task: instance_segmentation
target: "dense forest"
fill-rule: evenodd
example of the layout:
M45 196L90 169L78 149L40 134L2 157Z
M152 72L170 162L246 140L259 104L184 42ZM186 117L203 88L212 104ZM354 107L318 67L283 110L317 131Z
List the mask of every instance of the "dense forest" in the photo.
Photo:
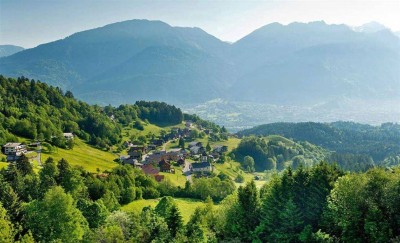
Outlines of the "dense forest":
M241 162L244 168L250 167L250 171L253 166L256 171L273 170L282 170L288 166L291 166L296 169L300 164L310 166L324 160L330 152L307 142L296 143L280 136L271 136L266 138L250 136L242 139L237 147L231 152L237 160ZM254 161L254 165L250 162L249 164L249 159Z
M326 158L331 161L339 162L344 168L354 170L366 170L375 165L390 166L395 164L396 158L400 152L400 124L386 123L379 126L374 126L349 122L320 123L308 122L302 123L275 123L258 126L238 133L239 136L259 135L263 136L274 135L279 135L298 141L306 141L337 153Z
M375 168L363 173L346 174L339 167L321 162L312 167L306 168L300 165L296 170L286 168L281 174L277 174L259 190L252 181L236 190L229 178L218 176L208 178L194 179L193 183L187 182L185 188L175 187L166 181L160 183L129 166L119 166L110 171L94 175L79 168L72 168L65 159L56 162L50 158L44 163L43 169L35 173L25 157L0 172L0 238L7 242L144 242L342 242L387 242L400 240L400 170L397 168L390 170ZM190 197L200 197L207 203L196 209L186 225L174 200L171 196ZM129 213L120 210L120 206L142 198L154 198L164 196L154 208L146 207L139 213Z
M139 119L156 123L171 124L178 124L182 122L183 118L183 114L180 109L162 102L150 102L140 101L133 105L121 105L118 107L107 106L103 108L96 105L90 105L74 98L73 94L69 91L64 92L59 88L53 87L39 81L32 80L22 77L17 79L7 78L0 75L0 145L8 141L17 141L14 135L32 139L45 140L60 147L65 147L66 142L63 137L63 133L67 132L71 132L92 144L102 148L106 148L121 141L121 127Z

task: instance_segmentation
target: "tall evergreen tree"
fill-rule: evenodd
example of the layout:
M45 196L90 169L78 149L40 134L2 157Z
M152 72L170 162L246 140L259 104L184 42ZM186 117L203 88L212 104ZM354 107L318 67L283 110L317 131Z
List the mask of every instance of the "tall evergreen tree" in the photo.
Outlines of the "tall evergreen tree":
M22 176L24 176L28 174L33 174L33 167L31 163L30 163L28 158L24 155L22 155L22 156L18 158L16 162L16 166L17 170L21 173Z
M177 233L182 231L183 223L182 217L180 212L177 206L174 203L170 209L167 216L166 216L165 220L167 224L170 231L172 237L175 237Z

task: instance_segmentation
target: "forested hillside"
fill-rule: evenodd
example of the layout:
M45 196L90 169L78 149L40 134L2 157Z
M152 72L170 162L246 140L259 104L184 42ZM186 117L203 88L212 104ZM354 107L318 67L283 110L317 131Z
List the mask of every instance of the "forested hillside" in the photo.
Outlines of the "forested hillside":
M122 137L121 132L122 126L127 125L131 122L139 119L144 120L148 120L154 123L173 124L178 124L182 122L183 115L180 109L160 102L138 102L134 105L122 105L118 107L107 106L103 108L95 105L90 105L84 102L75 99L73 94L69 91L65 92L57 87L53 87L39 81L32 80L22 77L17 79L7 78L0 76L0 144L10 141L17 140L12 135L16 135L31 139L46 140L60 147L65 147L65 141L62 135L66 132L70 132L91 143L101 148L106 148L120 142Z
M280 136L271 136L264 138L251 136L243 138L237 148L232 151L232 152L237 160L242 162L244 168L249 167L255 169L256 171L273 170L282 170L289 166L296 168L302 164L304 166L311 166L321 161L325 160L330 153L326 150L307 142L301 142L297 143Z
M379 126L366 125L350 122L318 123L309 122L302 123L274 123L259 126L239 132L239 136L248 135L260 135L264 136L273 135L279 135L299 141L306 141L337 153L335 153L326 159L338 162L345 168L351 168L351 163L356 164L357 169L365 170L374 165L392 165L396 161L396 157L400 154L400 124L386 123Z

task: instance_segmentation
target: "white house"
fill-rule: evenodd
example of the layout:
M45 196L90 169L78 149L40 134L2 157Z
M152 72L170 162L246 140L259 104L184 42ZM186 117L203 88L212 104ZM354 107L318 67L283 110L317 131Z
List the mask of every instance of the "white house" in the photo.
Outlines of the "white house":
M8 143L3 146L4 148L4 153L7 155L11 155L20 156L25 153L27 152L26 146L21 144L22 143Z
M63 133L64 138L68 140L73 138L74 137L73 133Z

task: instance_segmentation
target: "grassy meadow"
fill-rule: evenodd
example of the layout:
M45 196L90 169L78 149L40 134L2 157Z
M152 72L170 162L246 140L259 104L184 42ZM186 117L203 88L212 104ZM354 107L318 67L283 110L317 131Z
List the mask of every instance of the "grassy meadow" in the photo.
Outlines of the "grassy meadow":
M51 157L57 161L65 158L71 165L76 166L82 166L86 170L90 172L96 173L98 168L101 172L102 171L111 169L118 164L113 161L117 156L109 152L103 151L93 147L85 143L78 138L74 138L75 145L72 150L67 149L55 148L54 152L50 153L44 150L41 159L43 163L48 157Z
M204 205L204 202L200 200L185 198L174 198L175 201L180 211L184 221L186 223L189 221L190 217L194 212L197 207ZM155 208L158 203L160 199L151 199L145 200L144 199L140 200L134 201L122 207L122 210L128 212L133 212L140 213L143 208L147 206L151 206L151 207ZM218 207L218 205L215 206Z

